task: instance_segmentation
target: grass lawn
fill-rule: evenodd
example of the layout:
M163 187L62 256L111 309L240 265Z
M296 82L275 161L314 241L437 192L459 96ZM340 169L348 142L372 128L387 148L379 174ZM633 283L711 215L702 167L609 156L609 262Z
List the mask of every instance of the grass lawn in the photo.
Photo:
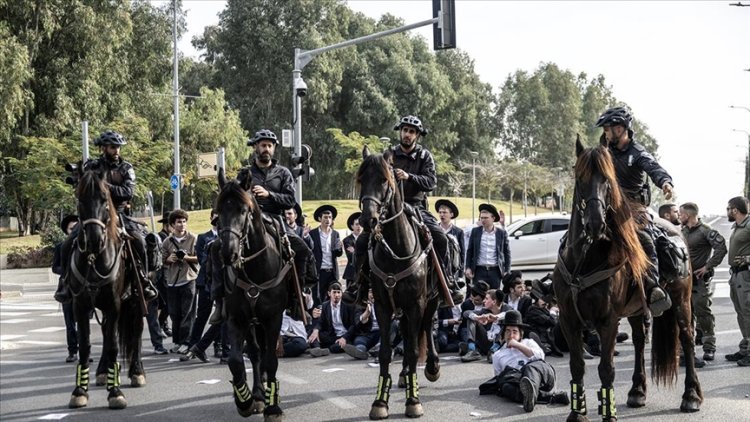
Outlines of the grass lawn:
M346 220L351 213L358 211L358 200L305 200L303 206L303 213L308 216L307 221L313 228L318 225L312 218L315 209L324 204L330 204L337 208L338 214L335 229L346 229ZM12 247L38 247L40 243L40 235L18 237L17 232L11 231L0 232L0 253L7 254ZM210 229L210 210L189 211L188 230L196 235L202 233ZM447 197L459 207L459 217L456 222L459 227L463 227L471 223L471 198L463 198ZM491 203L504 212L506 217L506 224L524 217L523 208L519 202L513 202L512 217L509 203L505 201L492 201ZM527 207L527 215L550 213L550 209L542 208ZM430 211L437 216L434 207L434 202L442 197L433 197L429 199ZM474 203L477 207L486 200L477 198ZM150 218L140 219L150 228ZM161 225L156 222L156 231L160 230ZM479 213L476 209L473 217L478 218Z

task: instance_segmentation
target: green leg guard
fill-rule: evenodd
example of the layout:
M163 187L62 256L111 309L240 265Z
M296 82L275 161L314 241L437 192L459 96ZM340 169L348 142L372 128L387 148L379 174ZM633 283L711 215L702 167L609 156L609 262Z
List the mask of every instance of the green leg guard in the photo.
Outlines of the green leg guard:
M88 391L89 385L89 367L84 367L79 363L76 368L76 386L82 388L84 391Z
M587 415L586 401L585 390L583 384L578 384L571 381L571 411L581 415Z
M597 393L598 398L599 402L598 410L598 414L602 416L602 418L616 418L616 409L614 389L612 388L601 388Z
M249 388L246 382L242 382L241 384L237 385L233 384L233 391L235 396L238 401L243 403L249 401L251 398L251 393Z
M410 399L418 399L419 393L419 388L417 378L417 374L413 373L406 377L406 393L405 391L407 401Z
M265 394L265 404L267 407L274 406L278 406L280 402L279 399L279 381L278 380L266 383Z
M108 368L107 381L106 389L109 391L116 387L120 387L120 363L115 361L112 366Z
M376 401L382 401L388 403L389 399L389 395L392 383L392 379L389 374L387 377L379 376L378 381L378 385L376 395Z

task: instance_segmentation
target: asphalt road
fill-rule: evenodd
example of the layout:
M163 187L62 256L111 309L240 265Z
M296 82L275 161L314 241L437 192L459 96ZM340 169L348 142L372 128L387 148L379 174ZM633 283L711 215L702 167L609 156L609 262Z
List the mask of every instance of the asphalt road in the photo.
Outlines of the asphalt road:
M50 420L113 421L134 419L168 421L205 420L240 420L232 402L229 367L218 363L178 362L175 355L158 356L151 353L150 343L144 335L144 363L149 384L142 388L123 388L129 404L125 410L109 410L106 406L106 391L104 387L91 386L89 407L76 410L67 409L67 403L74 385L74 364L66 364L65 332L60 307L51 298L55 286L48 282L25 286L23 296L6 298L0 301L0 421ZM630 409L625 406L633 363L633 353L630 340L617 346L621 354L616 359L617 374L615 388L620 419L650 421L744 420L750 409L750 370L724 360L724 355L735 351L740 338L734 311L728 296L726 264L716 274L714 308L717 324L717 360L698 370L705 398L701 411L693 414L683 414L678 411L684 379L682 372L675 386L658 388L650 384L646 408ZM372 362L356 361L343 354L314 358L304 355L298 358L281 359L279 370L281 404L288 421L353 421L366 420L375 392L378 370ZM520 406L493 396L478 396L478 385L492 377L492 367L484 362L462 363L454 356L443 354L441 358L442 376L436 383L429 383L420 371L420 395L425 411L424 420L563 420L569 408L539 405L532 414L526 414ZM597 360L587 361L588 408L592 419L596 419ZM393 387L390 401L391 419L404 420L404 391ZM558 372L558 388L568 391L570 377L566 358L548 358ZM101 335L93 337L94 355L101 353ZM718 221L713 224L728 237L729 225L724 221ZM544 273L526 273L526 278L535 278ZM399 367L392 364L391 374L397 376ZM626 323L620 329L630 331Z

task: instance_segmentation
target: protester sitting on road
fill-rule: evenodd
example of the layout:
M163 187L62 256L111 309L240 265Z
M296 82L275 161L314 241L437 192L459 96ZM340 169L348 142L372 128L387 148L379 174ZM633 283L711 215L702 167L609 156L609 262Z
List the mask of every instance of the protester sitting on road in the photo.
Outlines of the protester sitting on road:
M489 385L492 392L517 403L523 403L523 407L526 412L532 412L537 402L553 404L569 404L568 394L562 391L552 393L556 382L554 368L544 360L545 356L540 346L533 340L523 338L524 330L529 326L524 324L520 313L514 309L505 313L501 335L504 342L501 348L494 353L492 361L495 379L480 386L480 393L486 393Z
M468 350L468 340L469 334L467 326L467 318L464 316L469 312L477 313L482 311L483 307L484 298L489 288L489 284L481 280L475 280L469 289L469 298L464 301L461 305L461 318L462 322L459 326L459 336L461 340L459 344L459 356L463 356L467 354Z
M461 305L456 305L452 307L442 307L438 309L437 316L437 328L435 331L435 342L439 353L455 353L459 351L459 344L461 340L459 333L459 327L462 322L462 318Z
M514 270L505 275L502 280L502 291L505 295L505 302L513 309L518 310L525 318L527 310L531 307L532 301L530 297L526 295L526 289L522 273Z
M368 290L368 299L366 307L359 313L355 319L356 323L355 336L352 344L346 344L342 347L347 354L357 359L364 360L368 358L368 353L373 347L377 345L380 339L380 329L375 312L375 304L372 289Z
M310 353L314 357L321 356L326 353L317 349L326 349L333 353L344 353L343 346L352 340L355 327L354 318L355 316L352 307L342 302L342 288L339 282L334 282L329 285L328 290L329 300L324 302L321 307L321 314L320 318L308 339L308 343L312 344L316 341L320 341L320 347L311 349Z
M551 280L544 282L537 280L533 280L531 288L531 296L534 301L532 306L528 310L526 316L526 320L529 326L529 336L533 338L542 348L546 355L561 357L563 356L562 352L557 348L554 336L555 327L558 323L557 314L553 314L550 309L554 301L554 292L552 289Z
M462 362L472 362L480 359L485 355L490 356L494 350L495 339L501 330L500 323L504 317L506 312L512 309L503 303L504 296L501 291L495 289L491 289L486 292L483 302L483 309L477 312L468 312L464 314L467 324L468 336L466 346L460 343L459 348L467 347L468 351L461 359Z

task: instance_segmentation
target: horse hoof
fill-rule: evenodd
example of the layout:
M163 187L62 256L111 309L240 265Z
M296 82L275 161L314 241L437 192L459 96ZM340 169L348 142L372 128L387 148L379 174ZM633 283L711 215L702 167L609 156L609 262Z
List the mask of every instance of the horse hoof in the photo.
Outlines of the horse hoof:
M283 420L283 412L281 412L281 409L276 406L276 410L280 413L264 413L264 422L279 422Z
M83 395L79 396L72 395L69 402L68 406L69 408L74 409L83 407L87 406L88 401L88 397L87 395Z
M146 385L146 379L145 375L135 375L131 377L131 387L142 387Z
M254 400L252 405L250 408L252 414L259 414L264 412L265 408L265 402L261 400Z
M440 372L439 367L435 373L431 373L425 368L424 374L427 380L431 382L433 382L437 381L440 377Z
M401 375L399 375L398 386L400 388L406 388L406 383L405 376Z
M108 399L108 407L111 409L125 409L127 406L127 401L124 396L120 395L120 396L113 397Z
M416 418L421 417L424 413L423 407L422 407L421 403L416 403L414 404L407 404L406 407L405 415L410 418Z
M646 403L646 397L642 395L629 395L628 398L626 405L631 408L637 408L644 407Z
M100 373L102 374L97 374L96 379L96 386L102 386L106 385L107 377L107 373Z
M373 404L370 411L369 416L370 420L380 420L389 418L388 408L387 404L383 405Z
M690 413L696 412L700 410L700 405L701 403L699 401L683 399L682 404L681 402L680 410L681 412Z
M589 422L589 420L587 416L574 412L571 411L568 416L566 420L566 422Z

